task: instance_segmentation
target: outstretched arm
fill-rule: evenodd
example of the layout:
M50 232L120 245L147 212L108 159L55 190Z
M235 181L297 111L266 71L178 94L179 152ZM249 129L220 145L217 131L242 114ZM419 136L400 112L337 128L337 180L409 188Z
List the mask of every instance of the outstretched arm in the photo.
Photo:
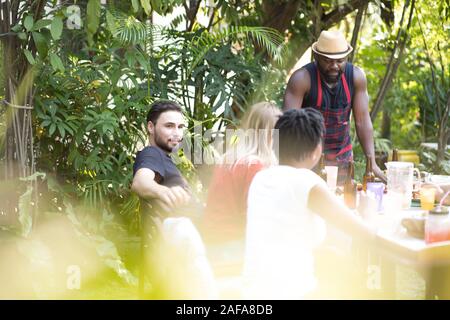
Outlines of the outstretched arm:
M166 211L188 203L190 196L182 187L177 186L170 188L159 184L155 181L156 175L153 170L146 168L141 168L136 173L133 180L131 189L141 198L148 200L153 199L159 202Z
M369 98L367 90L367 81L364 73L359 67L354 67L354 82L355 90L353 104L353 112L355 121L356 131L359 140L366 156L370 156L372 159L372 167L375 175L386 182L386 177L378 166L375 161L375 155L373 133L373 127L368 108L368 104Z
M308 71L305 69L299 69L293 73L288 82L284 97L283 107L283 111L291 109L299 109L301 108L304 96L309 92L310 88L310 77Z
M308 208L315 213L338 228L353 236L370 241L373 241L376 235L376 231L368 226L362 219L349 209L333 194L325 186L318 184L311 189L308 199ZM371 208L358 208L359 211L364 210L368 210Z

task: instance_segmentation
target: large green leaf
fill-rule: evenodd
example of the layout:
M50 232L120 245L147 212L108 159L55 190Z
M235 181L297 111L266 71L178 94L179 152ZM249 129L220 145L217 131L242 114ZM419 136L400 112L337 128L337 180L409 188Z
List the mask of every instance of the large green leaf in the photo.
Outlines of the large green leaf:
M34 65L36 62L32 54L28 49L24 49L24 54L28 61L31 65Z
M40 33L36 32L32 32L32 36L36 46L38 52L42 59L43 59L47 56L48 52L48 45L45 37Z
M139 2L139 0L132 0L133 13L134 11L135 13L139 11L140 7Z
M117 25L116 20L110 11L107 11L106 14L106 20L108 29L113 35L116 33Z
M88 4L87 5L87 35L89 44L92 45L93 43L93 37L94 35L97 31L100 23L101 9L101 4L100 0L89 0Z
M62 62L62 61L59 56L54 53L51 53L50 56L50 61L52 66L55 71L59 71L64 72L64 66Z
M150 15L151 11L151 9L150 0L140 0L140 2L144 10L147 15Z
M52 20L48 19L42 19L40 20L39 20L34 24L32 29L33 31L37 31L51 24Z
M56 40L60 39L62 33L63 27L63 22L61 17L55 16L51 23L51 29L50 27L51 34L53 39Z
M30 15L26 17L25 16L24 22L24 26L27 31L31 31L33 27L34 21L32 16Z

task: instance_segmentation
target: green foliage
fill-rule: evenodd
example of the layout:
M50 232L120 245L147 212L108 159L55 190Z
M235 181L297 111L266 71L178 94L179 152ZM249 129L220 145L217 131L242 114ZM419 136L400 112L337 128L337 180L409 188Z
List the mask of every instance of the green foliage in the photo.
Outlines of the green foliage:
M150 13L149 10L146 10L145 9L147 7L148 9L148 4L146 3L150 3L151 8L156 12L161 15L165 15L172 12L173 8L178 5L182 4L185 1L181 0L141 0L141 3L144 8L145 12L148 14ZM145 3L145 7L144 7L144 3Z
M435 174L441 174L450 175L450 154L449 150L446 151L444 156L445 156L444 160L440 162L439 166L440 172L436 172L437 151L426 148L420 147L419 152L421 163L419 169L423 171L433 172Z
M442 7L442 3L429 2L427 7L417 5L410 31L409 40L405 49L404 57L391 87L384 101L383 111L390 116L390 136L388 137L396 148L418 150L421 142L437 142L438 128L443 113L439 113L438 99L442 110L448 96L449 81L449 55L448 44L443 39L448 38L448 31L445 26L448 17ZM358 50L355 63L363 68L368 80L368 90L373 102L376 95L388 61L389 55L393 47L395 38L393 33L382 25L371 21L362 32L364 39ZM381 132L382 120L381 115L374 123L374 128ZM425 156L420 158L427 167L431 158ZM404 3L397 3L396 7L401 7ZM376 38L376 41L370 40Z
M93 46L93 37L95 33L96 33L100 23L101 9L101 5L100 0L89 0L87 6L87 39L89 44Z
M61 60L53 50L59 44L64 26L62 18L64 15L64 9L56 7L55 3L50 3L44 17L34 22L33 13L31 12L27 13L26 9L29 7L24 7L24 17L22 22L20 22L11 28L12 32L16 33L19 40L19 45L21 46L27 62L31 65L38 66L46 62L49 55L51 60L49 61L55 70L61 70L64 68Z
M128 285L137 286L137 277L132 274L126 267L113 242L109 240L98 230L94 230L94 234L81 223L75 209L70 203L66 203L66 214L68 218L72 223L78 236L89 245L95 248L97 254L101 257L105 264L116 272L118 276L124 280ZM104 217L102 223L109 222L111 223L112 217L108 218L108 212L103 212Z
M280 62L284 53L283 38L277 31L269 28L262 27L230 26L230 27L214 33L206 32L202 32L200 36L194 37L192 42L186 44L193 51L194 59L188 70L187 74L190 75L192 71L200 62L208 51L225 41L242 41L249 43L254 39L257 45L267 50L268 54Z
M62 34L63 28L63 23L62 18L57 16L51 21L51 25L50 30L53 40L59 40Z
M94 206L99 206L103 197L127 195L131 178L131 166L137 143L146 141L140 125L144 122L144 113L147 107L146 92L140 88L136 76L128 67L127 62L114 57L113 49L108 49L104 52L98 52L93 62L73 58L66 66L66 72L56 71L45 66L36 101L36 120L40 127L37 143L41 152L39 164L41 168L67 178L70 183L76 187L76 192ZM128 86L125 82L131 78L138 86Z

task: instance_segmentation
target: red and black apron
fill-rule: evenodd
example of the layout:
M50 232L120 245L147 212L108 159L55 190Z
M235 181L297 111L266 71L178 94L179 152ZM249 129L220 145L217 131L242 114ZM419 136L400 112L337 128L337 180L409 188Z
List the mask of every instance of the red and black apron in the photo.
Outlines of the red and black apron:
M350 133L350 118L352 107L353 85L353 66L349 63L346 64L345 70L342 74L336 87L331 89L322 81L320 73L314 62L305 66L310 75L311 81L311 87L310 91L303 101L302 107L313 107L321 111L324 118L326 130L324 137L324 150L326 165L336 165L339 167L338 174L338 184L342 186L348 174L349 164L353 157L352 147Z

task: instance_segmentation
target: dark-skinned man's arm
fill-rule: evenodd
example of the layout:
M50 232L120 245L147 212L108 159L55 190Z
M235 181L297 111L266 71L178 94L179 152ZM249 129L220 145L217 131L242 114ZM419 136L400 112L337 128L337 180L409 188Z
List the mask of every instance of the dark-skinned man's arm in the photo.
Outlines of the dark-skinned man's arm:
M294 72L291 76L288 82L284 97L283 107L283 111L291 109L300 109L305 95L309 92L310 88L310 77L308 71L305 69L299 69Z
M354 86L355 90L353 100L353 113L355 122L356 132L360 143L366 156L370 156L372 159L372 166L374 174L385 182L386 182L386 177L378 166L375 161L375 155L373 133L373 127L369 112L368 106L369 98L367 90L367 81L364 72L359 68L355 66L354 69Z

